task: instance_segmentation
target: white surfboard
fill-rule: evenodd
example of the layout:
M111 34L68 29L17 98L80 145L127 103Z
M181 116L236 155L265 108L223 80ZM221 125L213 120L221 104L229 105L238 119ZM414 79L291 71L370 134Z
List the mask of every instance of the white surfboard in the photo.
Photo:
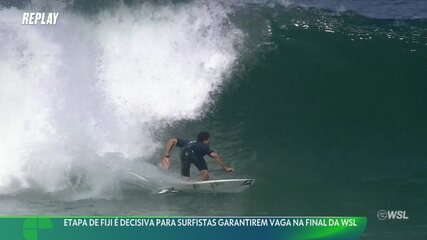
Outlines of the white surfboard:
M255 183L255 179L225 179L221 180L215 180L188 182L181 182L174 184L168 188L163 189L158 193L188 192L199 192L222 193L237 193L241 192L245 190Z

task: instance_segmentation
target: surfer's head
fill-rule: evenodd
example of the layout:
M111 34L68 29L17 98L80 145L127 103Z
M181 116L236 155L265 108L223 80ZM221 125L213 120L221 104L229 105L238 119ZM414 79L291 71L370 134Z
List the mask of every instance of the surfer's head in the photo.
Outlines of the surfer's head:
M197 137L197 141L200 142L202 142L206 144L209 144L210 140L210 134L206 131L201 131L203 132L199 132Z

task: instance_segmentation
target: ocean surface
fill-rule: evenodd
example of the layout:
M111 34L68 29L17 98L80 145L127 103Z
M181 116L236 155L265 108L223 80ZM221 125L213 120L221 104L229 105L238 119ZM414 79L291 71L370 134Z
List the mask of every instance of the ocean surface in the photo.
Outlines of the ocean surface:
M186 215L339 216L368 216L368 226L362 239L425 239L427 235L427 1L416 0L270 1L122 1L0 1L0 215ZM211 148L219 152L235 171L232 175L225 173L213 161L208 160L211 179L254 177L257 181L252 188L242 194L156 194L159 189L179 180L179 150L172 152L172 169L168 173L158 168L167 138L178 137L192 139L202 130L210 131L212 138ZM61 12L55 26L21 25L22 12ZM382 210L406 210L409 220L379 221L376 214ZM136 180L128 170L136 171L148 181ZM197 174L193 166L192 175L196 180Z

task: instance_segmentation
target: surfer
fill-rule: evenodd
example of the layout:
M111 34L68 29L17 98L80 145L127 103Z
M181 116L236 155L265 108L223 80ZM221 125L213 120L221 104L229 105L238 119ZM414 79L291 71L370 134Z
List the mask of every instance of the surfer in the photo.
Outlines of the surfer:
M210 140L210 134L204 131L199 133L197 137L197 141L191 141L183 139L177 138L168 139L165 153L161 163L161 168L168 170L171 164L170 159L170 153L174 146L177 146L181 148L181 153L180 157L181 161L181 174L184 180L190 180L190 166L192 162L199 170L199 175L202 181L205 181L209 179L207 164L204 158L205 155L207 155L214 159L226 172L232 173L234 169L226 166L223 160L217 152L210 150L209 146Z

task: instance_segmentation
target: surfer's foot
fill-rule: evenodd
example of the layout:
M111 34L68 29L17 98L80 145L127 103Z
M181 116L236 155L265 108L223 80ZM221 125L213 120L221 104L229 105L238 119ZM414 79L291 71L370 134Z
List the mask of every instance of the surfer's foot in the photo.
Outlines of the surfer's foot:
M184 176L182 176L182 180L186 181L190 181L190 177Z
M202 170L200 171L199 172L199 176L201 180L201 181L205 181L209 180L209 175L207 170Z

